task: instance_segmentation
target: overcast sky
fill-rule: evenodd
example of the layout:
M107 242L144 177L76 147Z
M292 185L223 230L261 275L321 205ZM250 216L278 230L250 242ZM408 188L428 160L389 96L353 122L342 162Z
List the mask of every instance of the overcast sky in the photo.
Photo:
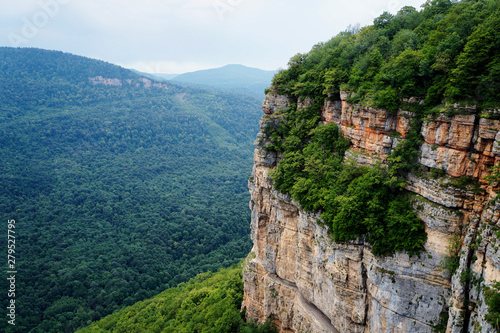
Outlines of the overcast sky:
M425 0L240 0L18 0L0 0L0 46L36 47L63 51L103 60L129 68L151 73L180 73L223 66L227 64L239 64L269 70L285 68L289 58L298 53L306 53L316 43L326 41L351 25L359 24L363 26L373 23L373 19L385 11L395 13L402 7L408 5L419 9Z

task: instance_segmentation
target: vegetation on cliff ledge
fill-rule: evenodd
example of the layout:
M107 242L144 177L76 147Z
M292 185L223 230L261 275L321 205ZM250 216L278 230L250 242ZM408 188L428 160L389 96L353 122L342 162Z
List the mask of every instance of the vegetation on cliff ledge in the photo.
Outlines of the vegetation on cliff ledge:
M322 220L329 228L336 242L344 242L364 236L371 245L374 254L384 254L405 250L410 254L418 253L426 242L426 235L423 224L416 215L409 201L403 194L402 187L404 183L397 175L405 163L401 162L406 155L394 155L392 159L401 163L393 163L393 167L386 169L379 165L368 167L357 167L355 162L344 158L344 154L351 142L343 137L335 124L318 125L319 115L319 106L314 102L311 107L298 111L294 106L284 116L276 126L268 126L263 133L272 141L265 149L283 152L283 157L271 174L275 188L284 193L288 193L301 204L302 208L309 211L321 211Z
M489 312L486 316L486 320L498 331L500 331L500 282L496 281L492 281L494 282L489 286L484 288L485 303L487 304Z

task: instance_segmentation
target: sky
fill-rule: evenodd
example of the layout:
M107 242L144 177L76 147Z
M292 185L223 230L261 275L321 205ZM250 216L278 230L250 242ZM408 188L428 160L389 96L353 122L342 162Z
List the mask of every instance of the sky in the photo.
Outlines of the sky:
M97 59L149 73L164 73L177 74L232 64L238 64L268 70L285 69L289 59L297 53L307 53L316 43L325 42L350 26L372 24L373 20L385 11L395 14L402 6L412 6L418 9L426 0L213 0L24 0L18 1L0 0L0 46L19 47L34 47L62 51Z

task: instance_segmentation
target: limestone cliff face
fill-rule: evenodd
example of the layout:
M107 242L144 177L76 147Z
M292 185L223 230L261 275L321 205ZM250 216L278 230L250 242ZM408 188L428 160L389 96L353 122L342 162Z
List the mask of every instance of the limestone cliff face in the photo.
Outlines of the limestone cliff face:
M499 243L494 228L499 227L500 203L495 202L496 194L493 188L483 185L483 191L468 191L455 184L458 176L471 176L481 180L500 158L500 122L481 118L472 110L462 110L459 115L430 118L424 123L421 132L425 141L421 148L420 164L432 168L443 169L441 177L408 175L407 190L412 192L414 207L425 224L428 237L424 252L417 256L398 253L389 257L373 256L369 245L357 240L342 245L335 243L318 221L320 216L302 210L299 204L274 189L268 173L278 163L280 155L262 149L266 144L266 137L260 132L259 145L255 151L253 175L249 183L251 196L250 208L252 212L251 235L254 246L244 266L244 307L248 316L262 321L273 317L281 332L432 332L434 325L441 321L447 328L447 332L479 332L492 332L493 328L484 320L487 310L480 281L487 285L495 280L500 281ZM361 164L383 163L386 156L408 132L413 113L401 110L395 114L385 111L350 104L346 101L348 94L343 92L341 101L327 101L323 108L323 121L337 123L345 136L351 140L352 147L346 154ZM273 112L290 104L285 96L268 95L263 106L266 115L261 121L261 129L269 122L278 122L280 117L273 117ZM449 245L457 243L460 256L460 267L452 278L441 267L441 263L449 253ZM307 106L311 101L299 100L298 108ZM447 312L450 318L444 321L440 318Z

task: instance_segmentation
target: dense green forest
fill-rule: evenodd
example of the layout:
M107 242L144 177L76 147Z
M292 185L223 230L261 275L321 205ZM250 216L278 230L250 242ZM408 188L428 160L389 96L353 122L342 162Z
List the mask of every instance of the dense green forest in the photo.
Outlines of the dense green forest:
M272 333L277 331L271 321L257 326L253 322L246 323L243 318L244 314L240 310L243 299L243 287L241 266L237 264L228 269L222 269L215 273L208 272L200 274L186 283L182 283L175 288L171 288L152 298L135 304L106 317L87 328L77 331L81 333L118 332L128 333L135 332L165 332L188 333L198 332L215 333Z
M16 219L17 318L15 327L8 326L5 320L0 321L0 330L8 332L71 332L119 309L147 298L203 272L229 266L246 256L250 248L247 180L251 172L253 143L257 132L261 101L248 97L167 83L168 89L137 84L139 76L125 69L102 62L57 52L34 49L0 48L0 167L1 171L0 210L2 220ZM97 76L135 81L121 86L92 85L88 78ZM0 298L4 314L7 298L3 292ZM2 237L0 247L6 248L6 239ZM9 290L3 278L0 288Z
M430 115L458 112L452 105L476 105L479 112L500 107L500 0L463 1L429 0L418 10L412 7L404 7L395 15L386 12L374 20L374 25L343 32L325 43L317 44L308 54L298 54L291 59L287 68L276 75L269 91L288 96L293 104L285 111L266 116L273 119L265 129L266 149L282 153L283 157L271 175L275 185L282 193L289 193L307 210L321 212L322 219L336 241L343 242L362 238L369 242L375 254L382 255L404 250L411 254L420 253L426 240L423 223L418 219L403 189L407 172L428 172L417 168L418 148L422 141L420 131L424 119ZM338 132L336 125L321 125L321 109L326 99L339 100L341 90L351 94L347 102L394 111L401 109L414 112L415 116L411 122L412 129L387 158L387 166L358 167L351 161L343 159L349 144ZM297 110L297 103L302 98L312 99L312 106ZM492 117L491 112L482 115Z
M500 0L465 0L461 1L439 0L428 0L419 11L412 7L404 7L395 15L386 12L374 20L374 24L360 29L351 29L343 32L325 43L317 44L308 54L298 54L290 60L288 69L282 71L274 78L273 89L294 97L307 96L339 99L339 90L352 92L351 102L393 110L406 106L402 99L416 97L424 100L426 109L441 110L448 103L459 103L476 104L481 109L500 107L500 43L498 32L500 28Z

